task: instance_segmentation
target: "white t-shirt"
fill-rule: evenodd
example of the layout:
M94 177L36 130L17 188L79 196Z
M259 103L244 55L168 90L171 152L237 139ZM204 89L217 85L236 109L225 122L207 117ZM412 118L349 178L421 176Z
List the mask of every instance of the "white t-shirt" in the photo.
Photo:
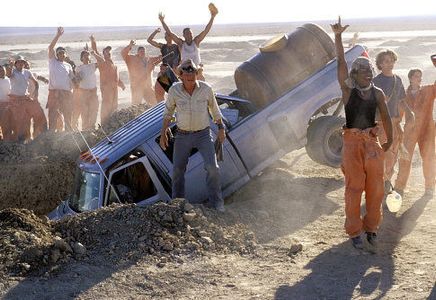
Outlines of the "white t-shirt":
M181 62L183 62L188 59L192 59L193 62L198 66L201 62L200 53L200 49L196 44L193 40L190 46L185 42L182 43L181 52Z
M97 64L93 63L89 64L85 64L81 65L76 68L76 75L78 75L80 79L79 87L83 89L92 89L96 88L96 74Z
M29 79L32 75L30 71L25 69L21 70L23 71L18 71L17 69L13 69L10 79L11 89L11 94L19 96L24 96L26 95L28 91Z
M8 78L2 78L4 79L0 79L0 102L6 102L10 99L8 99L8 95L10 94L11 88L10 79Z
M72 87L72 82L71 80L74 76L73 70L70 64L63 62L58 61L56 58L49 58L49 90L64 90L71 91Z

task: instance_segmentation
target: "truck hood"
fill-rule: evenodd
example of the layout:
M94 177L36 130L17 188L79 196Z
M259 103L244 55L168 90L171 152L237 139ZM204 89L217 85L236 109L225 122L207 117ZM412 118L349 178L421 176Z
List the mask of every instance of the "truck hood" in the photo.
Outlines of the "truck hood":
M68 204L68 200L64 200L52 211L46 216L51 220L58 220L68 215L74 215L77 213L71 209Z

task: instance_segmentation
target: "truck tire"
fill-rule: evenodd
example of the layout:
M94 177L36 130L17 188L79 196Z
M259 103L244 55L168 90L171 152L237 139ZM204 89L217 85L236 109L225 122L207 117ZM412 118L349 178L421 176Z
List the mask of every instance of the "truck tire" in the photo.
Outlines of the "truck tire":
M318 163L336 168L340 167L342 159L342 154L341 156L343 142L342 141L342 127L345 122L344 118L336 116L322 116L310 122L307 132L307 143L305 147L307 153L311 159Z

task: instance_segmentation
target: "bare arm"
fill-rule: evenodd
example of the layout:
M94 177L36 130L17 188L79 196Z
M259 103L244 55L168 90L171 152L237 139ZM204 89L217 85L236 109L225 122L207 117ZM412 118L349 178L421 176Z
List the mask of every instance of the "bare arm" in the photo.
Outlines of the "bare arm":
M392 143L393 139L393 135L392 124L391 119L389 115L387 106L385 101L385 97L384 93L380 90L376 90L377 105L380 112L381 120L382 118L383 127L386 133L387 141L386 143L382 145L383 150L386 152L390 147Z
M213 24L214 19L218 12L216 9L210 9L211 16L209 21L204 30L194 38L194 42L195 42L197 46L199 46L209 32Z
M48 84L49 82L49 81L46 77L39 75L35 78L39 81L42 81L43 83Z
M94 36L92 34L90 37L91 44L91 48L95 53L99 54L97 47L96 41Z
M91 53L96 59L97 61L97 63L104 63L105 61L103 57L97 52L94 50L92 50Z
M337 73L338 81L340 85L343 94L341 98L345 105L349 97L350 89L345 82L348 78L348 71L347 64L345 58L343 45L342 40L342 33L347 29L349 25L341 26L341 17L338 18L338 23L330 25L335 35L335 42L337 61L338 65L337 69Z
M125 47L121 52L122 57L125 62L127 62L128 57L129 53L133 46L134 44L135 46L135 41L133 40L131 40L128 46Z
M58 41L60 37L64 32L64 31L63 27L58 27L57 32L55 36L50 44L48 48L48 55L49 59L54 58L56 57L54 48Z
M175 43L180 47L182 46L183 40L171 31L167 24L166 24L164 19L165 15L161 12L159 14L159 19L161 22L163 27L167 33L168 34L169 34Z
M158 28L156 30L151 33L147 40L148 43L157 48L161 49L162 45L163 44L157 43L159 42L154 41L154 36L155 38L156 34L160 32L161 30L162 29Z

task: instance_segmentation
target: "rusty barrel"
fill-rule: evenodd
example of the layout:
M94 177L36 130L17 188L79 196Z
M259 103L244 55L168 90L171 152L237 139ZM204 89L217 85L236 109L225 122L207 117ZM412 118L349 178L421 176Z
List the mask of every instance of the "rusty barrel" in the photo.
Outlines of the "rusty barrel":
M250 100L256 107L261 108L274 101L289 90L324 66L335 57L335 51L334 42L326 32L316 24L308 23L296 28L293 32L272 39L260 47L260 52L240 65L236 70L234 76L239 96L244 99Z

